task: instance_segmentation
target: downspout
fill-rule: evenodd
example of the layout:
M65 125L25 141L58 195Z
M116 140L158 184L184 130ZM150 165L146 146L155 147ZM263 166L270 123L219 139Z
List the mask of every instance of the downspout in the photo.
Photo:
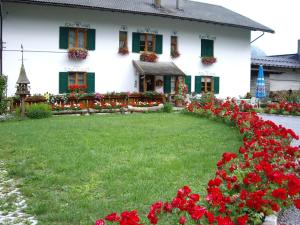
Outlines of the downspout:
M2 6L3 8L2 4L2 0L0 2L0 75L2 75L3 67L3 61L2 63L3 55L3 33L2 35L3 31L2 33L3 29L3 21Z
M260 36L256 38L252 41L249 43L251 44L263 36L264 36L265 32L263 32Z

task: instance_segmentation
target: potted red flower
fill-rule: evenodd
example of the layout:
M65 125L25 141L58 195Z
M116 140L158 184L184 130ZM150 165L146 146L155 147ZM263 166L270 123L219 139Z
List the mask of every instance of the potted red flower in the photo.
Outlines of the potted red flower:
M86 59L88 55L88 51L86 49L82 48L70 48L68 52L68 57L71 59L75 59L82 60Z
M202 63L206 65L210 65L216 62L217 60L215 57L211 56L207 56L205 57L201 57L201 59Z
M122 47L124 48L119 48L118 53L121 55L125 55L129 54L129 51L127 47Z
M142 61L149 62L156 62L158 58L156 54L153 52L142 52L140 56L140 60Z

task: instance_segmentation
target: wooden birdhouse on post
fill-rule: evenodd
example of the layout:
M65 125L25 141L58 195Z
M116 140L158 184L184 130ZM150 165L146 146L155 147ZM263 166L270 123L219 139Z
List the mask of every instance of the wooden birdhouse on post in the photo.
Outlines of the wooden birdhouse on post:
M20 97L21 107L21 116L24 117L25 115L25 100L26 96L30 95L29 86L30 82L27 77L24 65L23 52L23 46L21 46L22 58L22 63L20 72L19 77L17 81L17 84L16 89L17 87L16 95Z

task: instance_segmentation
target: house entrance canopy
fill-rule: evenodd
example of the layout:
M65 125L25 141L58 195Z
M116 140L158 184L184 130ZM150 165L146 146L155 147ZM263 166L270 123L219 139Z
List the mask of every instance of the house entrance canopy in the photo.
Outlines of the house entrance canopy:
M162 76L185 76L185 74L172 62L147 62L135 60L133 60L133 64L139 74L142 75Z

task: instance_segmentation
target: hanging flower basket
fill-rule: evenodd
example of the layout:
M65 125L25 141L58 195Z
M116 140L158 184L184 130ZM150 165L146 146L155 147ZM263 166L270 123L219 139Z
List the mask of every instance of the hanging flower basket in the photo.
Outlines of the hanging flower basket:
M84 93L86 91L87 87L86 85L69 85L68 89L72 92L74 93L78 93L82 92Z
M176 50L177 51L172 51L171 54L171 58L173 58L174 59L179 57L180 55L180 53Z
M153 52L142 52L140 56L140 60L142 61L149 62L156 62L158 58L156 54Z
M75 59L82 60L86 59L88 55L88 51L86 49L80 48L73 48L69 49L68 53L68 57L71 59Z
M119 48L118 54L119 53L121 55L125 55L129 54L128 48L126 47L122 48Z
M203 64L208 65L214 64L217 60L215 57L201 57L201 60Z

